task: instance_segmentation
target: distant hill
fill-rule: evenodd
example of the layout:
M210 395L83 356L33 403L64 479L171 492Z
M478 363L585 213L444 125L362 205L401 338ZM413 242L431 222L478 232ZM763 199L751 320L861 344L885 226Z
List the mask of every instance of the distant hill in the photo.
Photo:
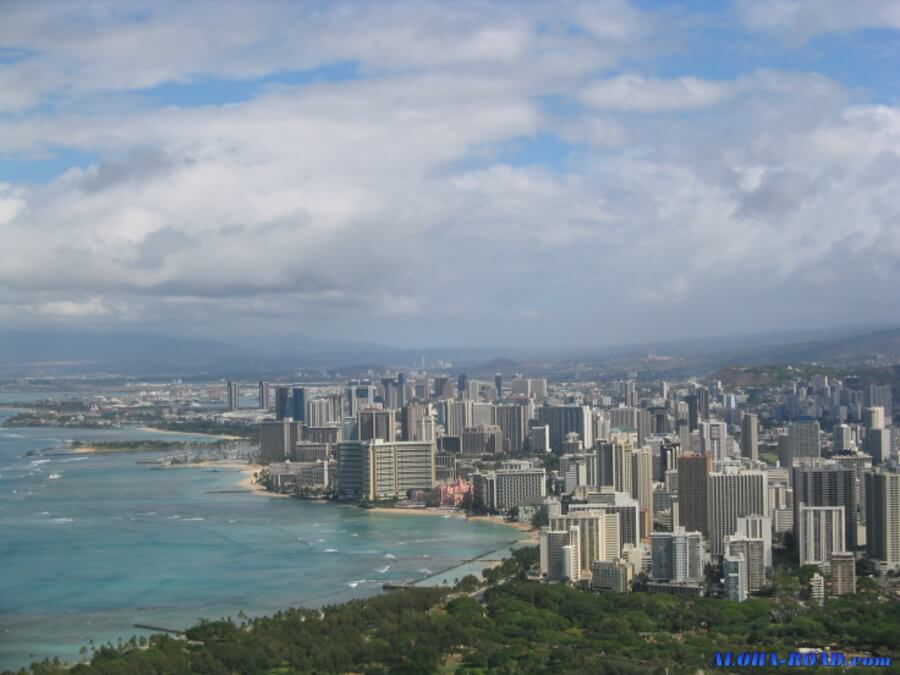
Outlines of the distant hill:
M0 330L0 368L7 370L29 370L84 369L93 368L99 370L125 367L151 370L158 367L185 366L189 365L204 366L247 357L248 353L239 347L212 340L185 338L134 332L102 332L71 330Z

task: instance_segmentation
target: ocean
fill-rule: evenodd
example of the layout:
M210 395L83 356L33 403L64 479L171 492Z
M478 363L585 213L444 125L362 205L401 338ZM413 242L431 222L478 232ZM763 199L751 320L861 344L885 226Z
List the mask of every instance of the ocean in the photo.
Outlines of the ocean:
M25 457L26 451L65 447L67 440L186 439L190 436L159 435L134 429L112 430L52 428L0 429L0 669L15 669L47 656L76 662L81 648L150 633L134 628L135 623L183 629L204 618L271 613L292 606L319 607L379 593L385 582L410 582L431 575L432 582L449 582L480 567L462 562L508 546L521 534L503 525L441 516L373 513L351 506L216 491L237 489L238 470L183 469L157 470L139 462L167 453L139 453L53 457ZM13 413L0 410L0 424Z

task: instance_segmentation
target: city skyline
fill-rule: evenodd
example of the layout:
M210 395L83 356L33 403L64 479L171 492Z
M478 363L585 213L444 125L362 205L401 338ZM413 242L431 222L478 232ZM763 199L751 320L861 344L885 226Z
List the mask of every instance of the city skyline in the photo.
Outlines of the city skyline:
M492 3L238 5L102 3L60 11L49 5L6 5L0 29L0 237L16 245L0 271L0 319L6 327L121 327L142 331L176 325L182 334L215 338L225 317L238 341L262 334L359 339L397 346L513 344L524 348L608 346L664 334L674 339L847 325L836 307L854 306L854 322L881 324L896 311L898 228L891 197L900 187L896 3L768 2L734 2L702 10L655 2L570 3L563 7Z

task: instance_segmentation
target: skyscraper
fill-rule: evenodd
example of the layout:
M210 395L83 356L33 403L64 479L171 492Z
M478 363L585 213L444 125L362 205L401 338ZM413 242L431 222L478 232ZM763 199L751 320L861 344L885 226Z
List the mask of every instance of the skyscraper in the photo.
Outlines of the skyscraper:
M494 409L496 423L500 428L505 450L511 453L519 453L523 451L527 430L527 416L525 406L517 405L498 405Z
M741 422L741 456L755 461L758 460L758 416L754 413L745 413Z
M699 419L700 421L698 396L695 394L687 396L684 400L688 406L688 419L690 432L699 429Z
M348 417L355 418L359 410L374 407L375 403L375 386L366 380L363 381L355 380L349 383L345 390L346 403L348 407L346 413Z
M885 425L890 426L892 423L892 389L891 385L870 385L866 393L866 405L871 406L879 406L883 408Z
M540 535L540 552L541 574L551 581L579 581L582 567L580 560L580 535L578 526L572 526L565 530L554 530L548 527L542 528Z
M719 461L727 458L728 446L727 426L724 422L716 420L704 420L699 422L699 427L701 443L701 452L713 456L714 461Z
M709 403L709 390L704 387L700 387L696 390L698 410L698 415L700 419L708 419L710 406Z
M739 517L754 515L764 515L768 513L767 500L768 493L767 478L765 471L728 468L723 471L710 473L708 477L709 485L709 532L710 552L715 556L723 554L724 537L733 534L737 531ZM682 464L678 465L680 472Z
M673 532L654 532L651 536L652 563L651 576L654 581L665 581L679 583L698 583L704 580L704 549L701 533L680 528Z
M498 402L503 397L503 393L502 376L500 372L495 375L494 381L496 392Z
M635 382L634 380L627 380L624 384L624 393L625 405L629 407L637 407L638 403L638 400Z
M271 407L270 388L270 383L266 381L259 381L259 410L267 410Z
M397 374L398 402L398 406L402 407L407 403L406 376L402 371Z
M356 500L374 500L406 497L410 490L431 490L436 482L435 443L403 442L388 443L378 440L339 442L336 447L337 463L337 489L341 498Z
M692 453L683 454L678 458L678 476L679 520L686 530L700 532L706 537L709 533L708 488L708 483L712 460L712 456Z
M900 570L900 473L894 471L876 470L865 474L865 490L867 533L866 550L867 556L879 561L885 569Z
M433 433L429 438L427 431L429 427L426 420L430 421L433 427L433 419L431 415L430 404L414 402L409 402L402 408L401 415L401 432L403 441L425 441L434 440Z
M277 386L275 390L275 404L276 420L284 420L291 417L290 400L290 389L286 386Z
M618 434L609 441L601 441L597 443L596 448L597 483L598 487L611 487L616 492L625 492L632 495L633 473L632 457L633 447L627 434Z
M650 448L644 448L632 452L632 476L631 495L638 500L641 512L641 536L642 540L648 539L652 530L653 500L653 457Z
M819 422L815 419L807 417L798 417L791 422L789 430L789 457L791 465L796 460L802 459L819 458L821 454Z
M394 442L396 439L396 423L394 410L383 410L372 409L358 411L358 436L360 441L365 441L377 439L387 442Z
M292 388L291 399L291 408L294 421L305 422L306 406L306 391L304 387L296 386Z
M794 524L795 538L799 532L799 510L802 505L809 507L840 507L844 509L843 521L845 531L842 541L847 547L843 550L853 551L857 546L857 508L854 470L834 463L821 460L792 468Z
M829 567L832 553L846 551L845 528L845 512L843 506L817 506L809 507L802 505L798 509L797 533L797 546L800 565L814 564L825 567Z
M549 431L551 448L561 450L566 434L573 432L577 433L581 439L585 448L593 447L593 426L590 406L570 405L555 406L545 405L537 409L539 424L549 426Z
M239 409L239 390L237 382L227 381L226 404L227 410L232 411Z

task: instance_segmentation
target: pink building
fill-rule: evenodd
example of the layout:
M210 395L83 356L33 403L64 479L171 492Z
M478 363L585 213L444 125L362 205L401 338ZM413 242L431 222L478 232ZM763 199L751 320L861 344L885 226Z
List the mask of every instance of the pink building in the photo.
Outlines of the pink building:
M440 506L448 506L459 507L466 496L472 494L472 484L462 478L458 478L455 482L443 484L436 487L432 493L435 501L439 502Z

